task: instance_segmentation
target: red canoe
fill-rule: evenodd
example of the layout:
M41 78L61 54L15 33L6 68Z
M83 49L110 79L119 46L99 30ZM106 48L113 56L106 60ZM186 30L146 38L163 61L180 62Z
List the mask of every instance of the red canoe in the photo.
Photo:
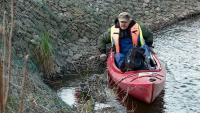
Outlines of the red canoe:
M107 60L107 65L108 77L121 89L129 94L135 98L147 103L152 103L155 99L161 92L164 88L165 83L166 79L166 71L164 67L160 62L156 55L157 54L153 54L153 58L155 59L157 66L156 64L156 69L152 70L141 70L124 72L120 71L116 66L114 62L114 54L115 53L111 52Z

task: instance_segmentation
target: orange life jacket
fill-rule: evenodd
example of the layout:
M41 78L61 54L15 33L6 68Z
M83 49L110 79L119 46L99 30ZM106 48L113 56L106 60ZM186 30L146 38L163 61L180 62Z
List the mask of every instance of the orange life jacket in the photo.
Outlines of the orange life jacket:
M131 33L133 46L136 46L136 48L139 44L140 42L140 46L144 45L145 43L143 37L142 31L139 24L136 23L136 24L131 27ZM111 42L113 47L115 45L116 52L118 53L120 52L119 39L120 28L115 28L117 27L113 26L111 28Z

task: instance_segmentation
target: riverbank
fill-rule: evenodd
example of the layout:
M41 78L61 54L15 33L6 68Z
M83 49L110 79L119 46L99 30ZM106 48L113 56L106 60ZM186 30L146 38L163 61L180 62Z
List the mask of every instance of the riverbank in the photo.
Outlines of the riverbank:
M185 19L194 17L200 14L200 2L193 0L186 1L174 0L176 1L169 0L161 1L155 0L133 1L112 1L108 0L104 1L98 0L100 1L85 0L87 1L78 1L82 5L77 4L77 7L70 6L72 10L67 10L67 5L61 2L56 5L58 7L53 7L53 3L49 2L54 11L61 13L57 13L61 15L66 19L68 24L68 29L67 27L65 31L69 33L68 40L72 40L67 43L63 44L58 48L63 48L58 50L58 56L63 56L63 58L59 58L57 61L61 68L62 75L66 76L73 72L80 73L81 71L86 72L91 72L95 73L102 72L101 68L104 67L103 64L99 63L98 58L90 60L91 56L95 56L98 54L97 51L96 44L98 37L110 27L113 23L118 14L123 11L127 11L131 13L136 20L140 23L142 23L148 27L153 31L159 30L169 25L173 24L177 22ZM75 2L71 1L69 3L73 4ZM71 30L76 31L74 34ZM75 21L77 23L70 23Z

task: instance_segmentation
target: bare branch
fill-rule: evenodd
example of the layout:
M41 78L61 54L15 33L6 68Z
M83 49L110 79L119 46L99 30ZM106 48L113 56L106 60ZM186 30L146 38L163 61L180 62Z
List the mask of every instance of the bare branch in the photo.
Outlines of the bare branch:
M25 83L27 80L28 75L27 66L28 57L30 56L26 55L25 58L24 65L23 74L22 87L20 93L20 98L19 102L20 100L19 105L18 113L23 113L24 98L25 94L25 87L26 83Z

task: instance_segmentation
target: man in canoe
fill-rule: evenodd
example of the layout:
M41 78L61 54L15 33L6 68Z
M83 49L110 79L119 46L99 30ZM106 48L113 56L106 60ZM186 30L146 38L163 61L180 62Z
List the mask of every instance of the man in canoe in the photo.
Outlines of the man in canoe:
M127 55L132 48L143 48L144 50L145 62L146 60L149 64L150 62L150 49L148 48L152 47L153 41L153 33L143 26L140 26L131 16L128 12L124 12L120 13L115 21L115 24L103 34L98 38L98 48L101 54L100 57L100 59L105 61L107 57L106 52L106 44L112 43L111 44L111 46L114 48L115 52L115 59L116 65L119 69L123 70L125 66L125 60Z

